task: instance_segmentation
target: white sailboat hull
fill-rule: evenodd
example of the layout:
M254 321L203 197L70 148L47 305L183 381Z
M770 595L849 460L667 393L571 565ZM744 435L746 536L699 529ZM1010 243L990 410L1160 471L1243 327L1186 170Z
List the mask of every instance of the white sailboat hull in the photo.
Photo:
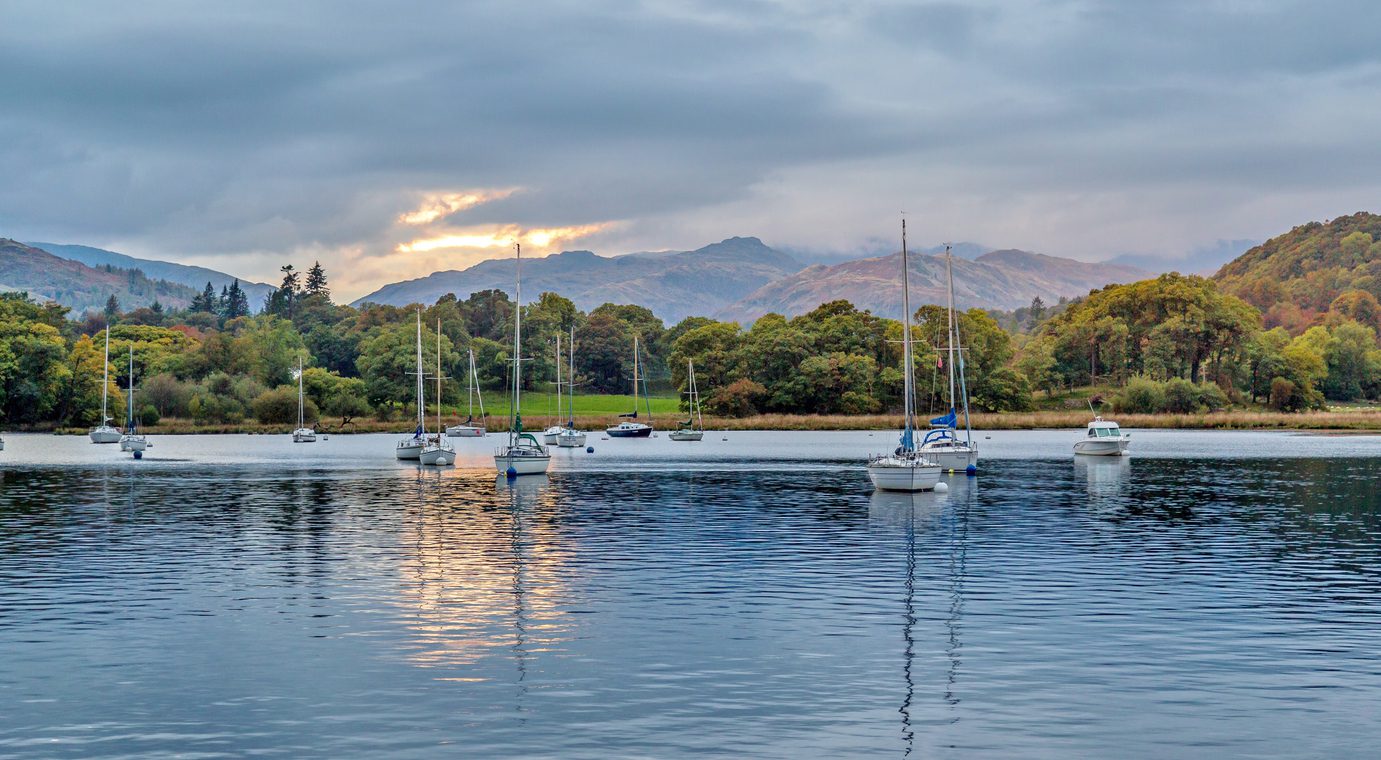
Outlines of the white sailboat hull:
M485 437L487 430L483 427L472 426L466 425L455 425L447 428L446 432L448 437L457 438L480 438Z
M867 470L874 487L880 490L889 491L911 492L932 490L940 480L941 467L924 459L908 457L887 456L873 459L868 465Z
M563 427L556 426L547 429L542 435L544 444L549 446L558 444L558 437L564 429Z
M699 441L703 440L704 432L699 430L677 430L669 433L668 436L672 441Z
M90 431L89 435L92 443L101 444L111 444L120 442L123 434L118 428L107 426L100 426Z
M454 463L456 459L454 450L446 446L427 446L419 455L419 460L422 465L435 466L446 466Z
M292 436L293 442L297 443L316 442L316 435L314 429L300 428L293 431Z
M396 458L400 460L418 460L425 445L422 439L407 439L398 443L395 450Z
M570 431L566 431L557 436L556 445L567 448L577 448L586 446L586 434L582 432Z
M928 444L920 447L920 453L927 459L938 465L943 472L965 472L969 466L977 467L978 461L978 452L976 447L971 448L962 444L956 446Z
M142 452L146 450L148 444L146 439L142 436L124 436L119 441L121 451Z
M494 458L497 471L501 474L506 474L511 469L517 475L545 474L551 461L551 455L534 449L515 447L504 447L497 451Z
M1130 442L1126 435L1122 437L1085 440L1078 441L1074 445L1074 451L1075 455L1098 456L1120 456L1126 453Z

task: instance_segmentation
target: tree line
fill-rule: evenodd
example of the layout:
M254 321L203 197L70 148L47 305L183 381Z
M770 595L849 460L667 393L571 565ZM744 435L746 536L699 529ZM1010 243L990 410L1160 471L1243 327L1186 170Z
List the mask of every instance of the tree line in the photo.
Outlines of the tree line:
M407 307L367 304L357 308L332 302L326 273L317 262L304 274L283 266L283 281L254 315L238 282L216 291L209 283L189 308L175 311L155 305L122 312L117 304L75 318L62 306L38 303L21 293L0 294L0 414L8 424L86 426L99 422L102 332L110 325L112 417L123 418L127 363L120 358L132 348L141 419L173 417L220 424L291 421L296 413L294 369L303 360L309 417L392 419L412 413L417 318L423 320L425 366L435 366L438 323L443 372L450 377L442 401L451 409L464 403L469 351L474 353L480 386L494 393L508 388L514 302L497 289ZM1189 411L1261 404L1284 412L1320 408L1329 400L1381 399L1381 355L1374 316L1341 303L1300 332L1264 328L1261 311L1202 277L1173 275L1096 290L1082 298L1005 313L971 309L957 314L973 408L1016 412L1049 402L1074 388L1095 385L1123 411ZM902 406L901 323L835 300L794 318L769 313L747 326L693 316L668 327L644 306L605 304L586 313L560 294L548 292L523 307L524 383L528 389L548 389L556 374L555 340L575 337L577 385L581 393L629 393L635 335L640 340L642 365L654 393L674 395L685 385L686 361L692 360L710 414L858 414L896 411ZM930 304L917 309L913 329L918 410L940 414L949 408L945 309Z

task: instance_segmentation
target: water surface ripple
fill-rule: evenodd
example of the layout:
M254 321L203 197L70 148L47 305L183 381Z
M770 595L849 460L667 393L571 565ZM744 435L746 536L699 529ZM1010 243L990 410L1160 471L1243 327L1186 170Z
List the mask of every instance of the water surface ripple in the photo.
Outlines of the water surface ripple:
M434 756L521 757L841 756L1072 757L1372 756L1381 742L1381 532L1374 495L1381 459L1368 456L1219 458L1158 456L1107 462L1050 458L989 460L979 479L951 478L949 494L875 495L852 458L763 459L754 446L698 460L690 454L649 471L605 442L611 452L554 466L551 476L509 485L476 465L428 473L406 466L345 467L324 457L299 463L215 462L4 463L0 473L0 757ZM1299 438L1279 437L1262 446L1299 446Z

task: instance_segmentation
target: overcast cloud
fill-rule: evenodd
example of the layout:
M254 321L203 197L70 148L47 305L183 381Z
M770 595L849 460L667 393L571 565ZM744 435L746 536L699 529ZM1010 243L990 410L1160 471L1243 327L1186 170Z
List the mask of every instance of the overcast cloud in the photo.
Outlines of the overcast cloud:
M1221 238L1265 238L1308 220L1381 208L1381 13L1372 2L1261 2L1250 0L1127 2L1052 0L953 3L621 2L578 3L225 3L221 4L5 2L0 17L0 236L97 245L137 255L202 264L270 282L280 264L321 258L345 298L389 282L494 257L516 235L537 252L586 247L605 253L698 246L733 235L758 235L771 244L804 248L851 248L889 233L905 209L921 243L965 239L1093 260L1130 252L1174 258Z

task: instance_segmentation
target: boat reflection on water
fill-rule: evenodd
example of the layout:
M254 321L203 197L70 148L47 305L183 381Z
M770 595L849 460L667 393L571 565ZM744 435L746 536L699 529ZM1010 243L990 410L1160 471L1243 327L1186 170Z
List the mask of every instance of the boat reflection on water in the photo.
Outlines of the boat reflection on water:
M559 500L546 475L509 481L486 470L439 470L419 467L417 513L406 520L405 542L411 547L400 567L402 582L399 598L404 626L414 633L407 660L416 666L439 669L438 679L461 682L504 681L504 667L495 658L510 659L519 701L526 692L525 680L534 651L559 651L571 628L564 615L561 600L568 591L564 575L571 562L553 520L536 518L556 510Z
M916 626L920 616L917 610L917 539L928 534L946 545L948 556L945 620L946 636L944 651L948 663L943 698L951 710L956 710L961 702L956 690L961 662L961 626L964 609L964 583L966 568L968 510L977 488L977 479L956 480L948 493L922 492L909 493L874 491L870 497L869 526L879 529L899 529L905 548L905 571L903 587L902 645L902 674L905 691L898 711L902 724L903 756L910 756L915 749L915 731L911 722L916 696L915 670L917 649ZM937 590L921 588L923 594Z
M1083 480L1086 484L1089 507L1096 510L1116 510L1124 506L1129 496L1129 488L1131 468L1131 458L1124 456L1116 457L1075 457L1073 463L1076 481Z

